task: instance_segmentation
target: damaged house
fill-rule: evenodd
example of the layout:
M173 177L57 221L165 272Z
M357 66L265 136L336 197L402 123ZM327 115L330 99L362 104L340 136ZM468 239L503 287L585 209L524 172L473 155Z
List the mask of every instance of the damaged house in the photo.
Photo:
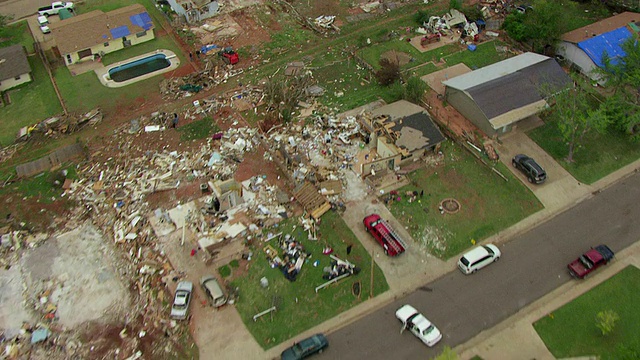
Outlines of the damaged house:
M217 15L220 9L220 5L217 0L168 0L168 2L171 7L179 16L183 17L188 24L194 24Z
M520 121L535 115L549 106L546 97L573 85L572 80L554 59L534 53L528 52L444 81L446 101L487 135L493 137L512 131Z
M106 13L98 10L75 16L60 22L52 23L50 27L56 45L54 49L63 59L67 66L86 60L94 60L106 54L147 41L154 39L154 26L150 16L142 5L135 4L111 11Z
M446 139L424 108L404 100L401 100L376 109L371 113L371 117L362 116L360 120L363 126L370 134L370 142L375 146L378 159L362 164L361 173L363 177L383 169L388 169L392 171L401 164L422 157L429 151L434 150L437 145Z

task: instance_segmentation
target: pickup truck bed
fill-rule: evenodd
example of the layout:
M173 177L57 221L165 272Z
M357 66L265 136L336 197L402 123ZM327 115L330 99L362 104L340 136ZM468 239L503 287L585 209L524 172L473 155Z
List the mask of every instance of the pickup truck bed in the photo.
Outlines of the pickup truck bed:
M592 248L586 252L567 266L572 277L582 279L599 267L608 263L614 258L614 253L607 245L600 245Z

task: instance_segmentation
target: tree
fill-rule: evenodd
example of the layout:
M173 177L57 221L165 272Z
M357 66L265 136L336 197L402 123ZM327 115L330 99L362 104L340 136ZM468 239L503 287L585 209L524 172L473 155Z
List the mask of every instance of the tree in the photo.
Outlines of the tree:
M571 2L563 2L547 0L538 0L533 3L530 9L523 13L518 11L514 11L506 17L503 28L511 38L517 41L530 44L531 48L535 51L541 52L548 45L554 45L566 30L563 18L567 12L566 7L576 5Z
M299 101L306 97L305 92L308 87L313 84L313 79L307 75L301 76L282 79L283 78L271 78L266 81L263 88L267 110L267 117L271 117L286 122L291 121L293 112Z
M555 95L555 103L551 110L556 119L558 127L564 140L568 146L568 154L565 161L572 162L576 149L582 146L586 135L594 131L601 133L607 130L610 123L610 117L607 116L606 109L593 104L592 97L588 92L578 87L563 91Z
M400 68L398 63L390 60L386 58L381 58L380 63L381 69L377 71L375 75L380 85L388 86L394 83L400 79Z
M607 88L611 88L614 94L607 99L608 113L617 127L623 131L632 135L635 140L640 140L640 96L639 92L640 86L640 45L635 37L632 36L620 45L626 56L620 58L612 59L605 53L603 57L603 68L598 68L597 71L606 83Z
M620 318L618 314L612 310L605 310L597 313L596 318L596 327L603 333L601 334L606 336L614 330L615 324Z
M424 95L427 90L427 85L424 81L417 77L410 77L407 81L406 86L405 84L403 98L416 104L420 104L423 101Z

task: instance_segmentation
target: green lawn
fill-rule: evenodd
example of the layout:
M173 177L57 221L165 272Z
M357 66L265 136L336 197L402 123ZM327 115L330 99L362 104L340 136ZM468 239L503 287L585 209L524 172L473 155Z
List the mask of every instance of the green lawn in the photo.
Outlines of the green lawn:
M432 254L445 259L449 258L472 246L472 240L479 242L485 238L507 228L543 208L536 197L499 161L494 167L510 180L505 181L463 149L447 141L442 148L445 158L440 166L421 169L409 174L412 184L399 189L400 201L392 201L387 207L393 214L407 229L411 235L421 246L425 246ZM461 205L460 211L454 214L441 214L438 209L440 202L447 198L455 198ZM409 197L405 195L407 191L420 191L424 190L424 196L417 201L409 202Z
M588 134L583 142L584 146L577 149L574 155L574 163L569 163L565 160L568 153L568 147L563 140L558 128L552 120L547 119L547 124L531 131L527 134L579 181L587 184L591 184L618 169L640 158L640 143L632 141L629 136L615 131L605 134Z
M254 246L253 250L254 254L247 273L233 281L232 285L239 288L239 298L235 305L245 324L260 345L265 349L270 348L351 308L369 298L370 289L371 258L355 236L337 213L330 211L323 215L317 236L317 241L308 241L306 233L295 218L283 222L271 229L271 233L283 232L283 234L290 234L304 246L306 252L310 252L312 256L308 258L294 282L287 281L279 269L270 267L264 252ZM322 253L322 249L328 245L334 249L334 255L351 262L361 269L360 273L315 292L315 287L326 282L322 277L324 267L330 266L331 259ZM382 293L389 289L381 270L374 264L374 296ZM253 321L252 316L275 305L277 311ZM356 297L352 292L352 287L355 282L360 282L361 294ZM260 286L261 277L267 277L270 286L265 289ZM351 254L347 257L346 252L347 243L353 245ZM273 238L268 244L279 250L277 241Z
M596 356L601 359L623 360L640 359L640 309L638 305L640 301L640 269L633 266L629 266L608 280L545 317L532 324L547 347L556 358L562 358L586 356ZM619 320L610 334L604 336L596 326L595 318L597 313L607 310L612 310L620 316Z
M492 40L477 45L476 50L472 51L466 49L454 53L444 57L447 66L452 66L459 63L463 63L471 69L477 69L503 60L507 58L507 54L499 53L496 48L498 46L505 46L502 42L496 40Z
M9 120L0 122L0 146L6 146L14 142L19 129L25 126L32 125L46 118L62 114L62 108L55 93L54 89L44 65L39 57L35 55L27 57L32 70L33 81L8 90L9 96L11 100L11 104L0 108L0 118Z

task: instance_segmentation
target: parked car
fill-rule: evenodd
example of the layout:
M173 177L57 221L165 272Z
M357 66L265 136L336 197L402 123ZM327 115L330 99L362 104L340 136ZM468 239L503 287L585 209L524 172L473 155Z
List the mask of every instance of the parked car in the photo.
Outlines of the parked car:
M408 329L425 344L430 347L432 347L442 339L442 334L436 326L431 323L428 319L418 312L415 308L410 305L404 305L396 311L396 317L403 323L403 330Z
M39 26L41 30L44 34L50 33L49 22L47 17L45 16L38 16L37 19Z
M202 288L205 293L210 304L215 307L220 307L227 303L227 298L222 288L215 277L211 275L201 277L200 284Z
M512 160L512 166L524 173L530 183L541 184L546 180L547 176L545 171L534 159L523 154L517 154Z
M571 275L576 278L581 279L585 278L589 274L601 266L606 264L614 258L614 253L607 245L599 245L594 248L592 248L579 257L579 258L568 264L568 268Z
M171 310L171 316L172 318L181 320L186 319L193 291L193 283L188 281L180 281L177 286L173 304Z
M49 6L40 7L38 10L39 15L46 16L57 15L61 9L66 9L73 10L75 5L71 2L57 1L55 2L54 2Z
M458 268L465 274L471 274L488 265L499 260L501 253L497 246L490 244L481 245L466 253L458 260Z
M281 353L281 360L296 360L303 359L309 356L314 354L324 352L322 351L328 347L328 341L323 334L316 334L312 336L294 344L294 345L288 348Z

